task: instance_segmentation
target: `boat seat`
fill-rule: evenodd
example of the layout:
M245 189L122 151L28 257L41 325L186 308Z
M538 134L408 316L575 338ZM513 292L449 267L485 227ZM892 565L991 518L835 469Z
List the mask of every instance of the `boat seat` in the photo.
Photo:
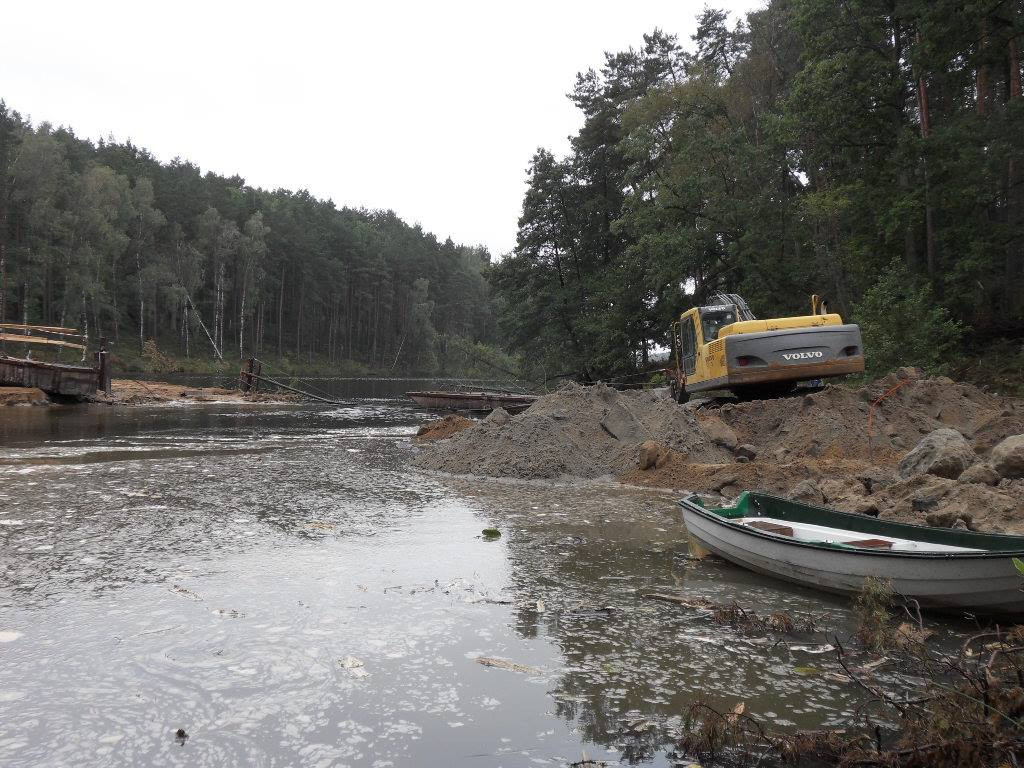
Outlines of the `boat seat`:
M755 520L747 523L748 526L754 528L778 535L790 537L794 537L794 530L792 527L766 521Z
M892 549L893 545L893 541L875 538L870 538L868 539L842 542L848 546L861 548L882 549Z

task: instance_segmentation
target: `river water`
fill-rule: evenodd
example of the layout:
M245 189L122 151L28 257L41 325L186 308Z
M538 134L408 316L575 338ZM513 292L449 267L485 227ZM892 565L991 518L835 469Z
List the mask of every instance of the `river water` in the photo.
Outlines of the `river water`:
M397 400L362 398L340 406L195 404L113 409L100 406L0 410L0 766L492 766L567 765L586 756L611 764L673 765L687 707L697 699L727 711L739 702L774 729L846 724L859 698L855 689L813 672L822 660L789 638L749 636L694 611L640 597L651 590L739 603L761 614L783 609L797 617L830 614L829 625L849 627L845 602L763 580L720 562L689 562L673 495L603 483L543 484L443 477L410 470L411 436L427 414ZM513 670L481 665L476 657L502 658L524 666ZM482 528L500 529L497 541L481 537Z

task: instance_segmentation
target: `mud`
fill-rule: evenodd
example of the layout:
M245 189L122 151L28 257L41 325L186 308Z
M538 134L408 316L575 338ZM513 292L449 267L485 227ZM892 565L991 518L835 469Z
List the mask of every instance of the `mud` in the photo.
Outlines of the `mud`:
M471 419L453 414L427 423L419 428L414 438L417 442L432 442L449 438L459 432L473 427L476 423Z
M32 387L0 387L0 406L27 405L48 405L50 401L46 394L40 389Z
M991 449L1008 436L1024 433L1024 403L943 377L929 378L914 369L902 369L861 389L832 384L816 392L767 401L677 404L653 392L619 392L603 385L588 387L572 384L541 398L524 413L506 420L480 422L423 448L413 461L420 468L457 474L530 479L614 477L627 484L733 496L744 490L761 490L853 512L929 524L1024 533L1024 478L1003 477L991 467ZM968 468L957 478L939 477L920 470L900 472L900 462L926 436L940 429L955 429L970 445Z
M208 402L231 403L258 402L276 403L293 402L298 398L288 393L270 392L243 393L239 390L219 387L191 387L173 383L124 379L114 379L111 383L111 391L108 395L99 391L93 399L94 402L112 405L147 405L165 403L193 403Z

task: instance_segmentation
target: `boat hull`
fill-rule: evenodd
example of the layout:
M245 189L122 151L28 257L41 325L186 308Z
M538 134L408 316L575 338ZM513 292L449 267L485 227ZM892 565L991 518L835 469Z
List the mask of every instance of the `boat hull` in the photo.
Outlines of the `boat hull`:
M520 412L528 408L536 400L536 396L483 392L406 392L407 396L421 406L434 410L475 411L492 411L500 406L511 413Z
M683 503L683 517L688 533L700 546L726 560L752 571L793 583L838 594L850 595L859 592L868 578L887 581L898 594L918 601L922 607L980 614L1024 614L1024 594L1021 590L1022 581L1012 561L1014 555L999 553L937 556L814 548L770 537L753 535L740 527L714 518L714 513Z

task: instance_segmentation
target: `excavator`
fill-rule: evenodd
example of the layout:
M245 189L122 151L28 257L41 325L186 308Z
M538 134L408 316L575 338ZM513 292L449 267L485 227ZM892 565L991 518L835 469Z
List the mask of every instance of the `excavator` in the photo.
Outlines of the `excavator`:
M671 326L674 369L668 369L672 397L678 402L686 402L691 394L715 390L728 390L743 400L779 397L791 393L798 383L863 372L865 367L860 328L855 324L844 324L839 314L829 312L824 297L811 296L811 315L757 320L742 296L730 293L714 295L711 305L694 307L686 311Z

